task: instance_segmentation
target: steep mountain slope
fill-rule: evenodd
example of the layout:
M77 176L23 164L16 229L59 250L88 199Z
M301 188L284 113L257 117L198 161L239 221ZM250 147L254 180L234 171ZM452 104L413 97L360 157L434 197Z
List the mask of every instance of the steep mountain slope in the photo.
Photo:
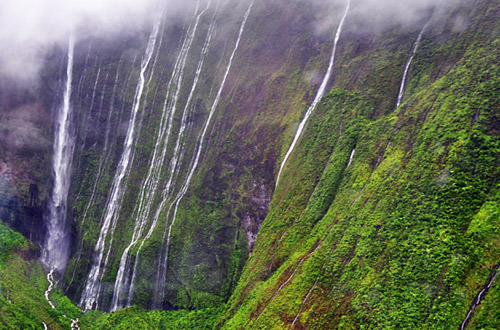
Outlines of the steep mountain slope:
M394 111L392 104L379 98L395 93L383 92L386 75L377 75L377 81L368 79L348 80L353 63L374 63L362 55L344 54L344 65L337 76L334 88L312 116L301 143L293 154L276 192L253 253L247 264L224 317L225 328L356 328L362 325L368 328L440 328L459 327L467 314L469 307L499 261L497 233L498 229L499 93L497 4L476 7L468 16L473 22L468 30L450 36L449 31L432 29L425 35L410 74L410 88L404 105ZM485 324L496 329L496 321L484 311L472 324ZM368 55L380 63L394 54L378 52L376 44ZM391 79L394 68L379 67L379 72L391 70ZM488 294L495 295L494 285Z
M52 186L51 145L61 125L54 123L69 87L71 108L68 139L74 140L67 213L70 258L54 297L65 294L87 314L83 315L64 299L60 307L72 317L80 317L81 328L140 327L171 327L177 322L185 327L240 329L305 328L458 328L462 324L472 328L498 328L498 282L495 276L500 260L499 233L500 64L500 5L493 0L458 1L455 6L426 11L413 23L372 25L355 2L336 1L330 6L303 1L258 0L254 2L202 1L187 3L184 16L172 16L167 8L161 8L144 31L111 39L75 36L74 55L69 62L70 49L56 50L47 59L40 86L30 89L12 86L0 79L1 132L0 161L0 217L43 247ZM41 295L38 324L51 312ZM35 288L41 292L40 264L29 261L36 274ZM138 306L104 315L90 310L113 311L133 305ZM62 314L53 311L58 323L68 327ZM309 108L310 112L301 135L297 135ZM148 309L182 310L174 312L152 311ZM327 95L320 97L322 82ZM479 294L482 304L474 306Z

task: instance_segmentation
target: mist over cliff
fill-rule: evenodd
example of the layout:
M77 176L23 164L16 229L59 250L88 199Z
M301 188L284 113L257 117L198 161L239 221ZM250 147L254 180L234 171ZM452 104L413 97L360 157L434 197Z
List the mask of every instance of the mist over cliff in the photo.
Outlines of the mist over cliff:
M53 0L42 2L34 0L5 1L0 4L0 42L3 46L0 55L0 71L2 75L22 81L35 81L44 63L44 56L54 47L65 47L70 33L74 33L78 40L84 40L90 36L111 39L125 35L137 33L149 28L155 12L166 7L165 19L167 23L189 15L196 4L195 0L182 1L178 0L152 0L136 1L132 0L74 1ZM354 25L363 30L380 32L394 26L411 26L422 19L427 17L431 9L450 10L460 0L421 1L401 0L386 0L382 1L368 0L359 0L354 3L352 14L356 19ZM331 33L345 4L340 1L312 0L297 0L303 3L305 7L318 13L316 25L319 33ZM281 6L285 7L291 5L286 1L282 1ZM250 3L250 0L244 0L237 3ZM221 6L228 1L220 0Z
M500 261L499 180L500 129L499 4L495 1L297 0L47 1L1 2L0 8L0 327L72 329L147 328L297 329L412 328L417 329L496 328L500 282L496 279Z

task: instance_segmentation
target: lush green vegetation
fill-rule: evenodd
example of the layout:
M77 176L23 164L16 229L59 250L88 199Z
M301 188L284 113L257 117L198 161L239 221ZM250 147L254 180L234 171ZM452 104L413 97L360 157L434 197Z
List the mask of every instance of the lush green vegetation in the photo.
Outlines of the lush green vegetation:
M70 328L70 318L79 318L82 329L275 329L292 327L314 329L457 329L500 258L500 73L499 4L486 0L450 13L439 28L428 28L410 70L403 107L393 109L405 62L419 29L403 34L398 28L378 36L359 34L347 27L339 47L332 87L310 119L300 141L286 165L279 187L274 191L275 172L317 87L312 76L323 71L332 47L326 42L314 44L316 28L305 23L317 18L301 4L294 3L284 8L271 1L265 15L252 16L232 71L203 149L203 160L179 209L171 240L164 307L170 311L149 311L159 252L163 248L167 208L161 210L159 224L141 251L133 307L107 314L100 311L83 314L69 299L78 300L89 269L103 212L121 151L123 133L133 101L139 62L122 64L113 51L104 51L85 69L80 62L74 71L83 76L75 93L78 133L69 216L73 220L77 244L61 287L50 295L57 309L53 311L42 296L48 285L34 246L5 225L0 225L0 328L41 328L44 321L51 329ZM113 240L109 239L109 263L104 275L101 307L108 306L121 255L132 237L141 186L148 169L163 103L158 99L164 96L177 50L168 48L157 64L163 69L149 80L136 135L137 145ZM209 54L189 128L185 154L193 153L195 142L219 84L234 36L225 35L223 40L214 41L215 52ZM500 282L498 278L475 311L469 328L500 329ZM113 109L108 153L104 153L104 140L106 109ZM193 55L180 94L188 93L197 58ZM199 54L205 37L201 34L194 40L193 53ZM185 162L179 172L178 191L189 168ZM158 181L161 190L167 181L167 162ZM468 16L467 28L456 30L457 20ZM178 32L164 45L180 44ZM162 199L159 192L154 198L153 214ZM113 87L119 91L118 101L111 103ZM180 112L174 118L174 131L179 130ZM259 237L249 257L253 238L259 231ZM120 75L118 86L112 86L116 72ZM170 157L174 145L169 145L166 160ZM238 25L242 15L232 13ZM138 252L137 245L130 253L134 257Z
M261 230L255 250L248 262L219 325L229 329L252 328L288 328L292 323L298 328L413 328L446 329L459 327L471 304L500 259L500 245L496 234L500 229L498 190L500 82L499 61L500 41L490 29L483 27L473 33L462 35L459 43L444 45L428 55L428 61L416 61L405 105L392 113L391 102L379 101L386 84L374 81L359 85L336 81L350 88L332 90L311 118L301 142L290 159L272 203L269 214ZM493 286L484 305L478 306L472 327L498 328L494 299L498 294ZM442 54L457 61L451 70L433 77L434 65L442 65ZM352 164L348 167L349 154L356 148ZM344 79L350 72L340 72ZM430 51L428 43L423 51Z
M82 329L169 329L213 329L214 324L219 312L217 309L201 309L193 311L184 310L174 311L149 311L136 307L131 307L113 313L101 315L94 313L90 313L80 322Z
M14 231L7 226L2 222L0 222L0 262L4 263L11 256L12 252L21 248L25 244L25 240L22 235Z
M48 286L44 271L38 261L32 260L36 253L32 244L27 242L24 237L0 222L0 329L43 329L43 322L52 329L69 329L70 321L64 317L62 313L53 310L46 301L43 294ZM63 298L66 302L69 298Z
M51 329L70 329L71 322L69 318L74 319L78 318L80 327L86 329L212 329L221 310L215 309L202 309L191 311L186 310L170 311L149 311L135 307L108 314L104 314L100 312L91 312L84 314L58 289L49 296L58 310L53 310L44 298L44 292L48 286L43 269L37 260L27 260L35 252L30 244L19 234L0 222L0 329L43 329L43 322Z

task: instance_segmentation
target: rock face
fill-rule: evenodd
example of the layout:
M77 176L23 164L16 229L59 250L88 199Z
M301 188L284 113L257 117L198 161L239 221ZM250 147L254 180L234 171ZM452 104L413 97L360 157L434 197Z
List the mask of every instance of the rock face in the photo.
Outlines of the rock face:
M361 323L373 327L459 326L479 288L490 274L490 267L498 264L498 241L491 233L498 231L499 72L498 3L484 0L427 15L409 25L367 29L354 5L340 37L328 92L314 110L275 187L277 172L308 106L314 99L331 57L332 42L346 4L335 2L332 13L303 2L262 1L235 3L188 10L187 16L160 24L156 35L153 28L112 41L93 38L76 41L71 102L76 143L67 213L72 224L73 250L63 281L65 292L76 302L86 307L87 279L99 269L91 307L108 310L135 304L146 308L191 309L227 305L217 326L229 328L357 328ZM41 220L52 183L50 161L54 109L61 103L65 54L58 52L51 56L41 79L46 83L33 89L1 89L0 134L0 217L40 244L45 234ZM128 141L133 139L129 162L120 169ZM401 106L394 110L399 91L404 90ZM119 205L110 215L106 215L112 203ZM488 293L494 297L499 288L493 286Z
M51 109L50 102L46 96L51 90L43 90L33 87L19 86L2 78L0 82L0 187L0 218L7 222L34 242L41 246L45 236L45 228L43 220L44 201L48 195L51 170L50 166L51 142L50 130L51 122ZM51 79L56 80L56 75Z
M266 186L262 183L253 182L251 190L249 191L250 195L250 200L248 203L253 206L252 210L246 211L245 215L238 218L243 219L242 223L243 229L244 227L247 243L247 250L251 253L256 241L260 228L266 217L268 212L271 199L271 197L266 190Z

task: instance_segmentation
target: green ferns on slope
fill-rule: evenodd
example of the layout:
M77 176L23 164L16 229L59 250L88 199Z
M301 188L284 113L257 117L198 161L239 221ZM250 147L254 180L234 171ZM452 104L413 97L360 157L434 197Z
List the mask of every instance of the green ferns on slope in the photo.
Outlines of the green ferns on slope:
M59 312L52 310L43 295L48 285L44 272L40 263L32 259L36 254L32 245L25 240L21 235L0 222L0 329L43 329L43 322L52 329L69 329L71 322ZM68 298L64 297L68 304L71 304Z
M55 304L57 311L52 309L44 298L44 293L49 284L41 265L37 260L30 260L35 253L31 244L26 241L21 235L0 222L0 329L43 329L43 322L47 325L49 329L71 329L71 322L69 318L79 318L80 329L212 329L217 316L220 311L216 309L204 309L193 311L182 310L176 311L155 311L149 312L136 307L125 309L115 313L105 314L98 312L89 312L85 315L58 289L50 295L51 301Z
M500 262L500 236L498 167L500 150L500 40L478 32L452 70L433 82L427 78L402 107L375 117L373 99L369 93L334 88L325 98L310 120L299 145L293 154L274 197L269 214L260 232L256 247L245 268L239 283L220 322L227 329L307 328L312 329L336 328L343 329L441 329L458 328L468 312L469 306L488 278L493 267ZM497 281L483 304L477 308L469 328L499 328ZM356 148L352 164L348 167L349 155Z

